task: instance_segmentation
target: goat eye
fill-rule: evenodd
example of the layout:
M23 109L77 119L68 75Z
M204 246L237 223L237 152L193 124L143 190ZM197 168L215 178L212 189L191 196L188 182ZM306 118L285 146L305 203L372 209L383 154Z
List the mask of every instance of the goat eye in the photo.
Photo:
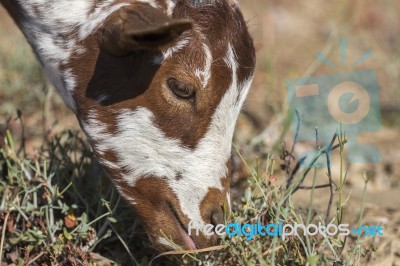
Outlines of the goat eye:
M189 99L193 98L195 93L195 89L191 86L183 83L174 78L170 78L167 82L167 84L170 90L178 97L182 99Z

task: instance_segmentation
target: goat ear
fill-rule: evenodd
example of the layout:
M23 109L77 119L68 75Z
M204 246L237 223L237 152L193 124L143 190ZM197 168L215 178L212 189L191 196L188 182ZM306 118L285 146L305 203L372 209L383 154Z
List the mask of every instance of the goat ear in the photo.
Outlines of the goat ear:
M137 5L127 8L122 8L110 16L106 21L101 32L100 41L102 47L111 54L117 56L123 56L140 49L156 49L174 40L182 34L183 32L192 28L192 24L190 20L184 19L172 19L159 10L147 5Z

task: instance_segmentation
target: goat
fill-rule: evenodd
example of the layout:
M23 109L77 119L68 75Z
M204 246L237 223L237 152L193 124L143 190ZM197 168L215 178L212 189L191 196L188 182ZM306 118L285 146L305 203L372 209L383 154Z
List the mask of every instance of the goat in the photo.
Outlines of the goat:
M230 188L231 150L233 134L237 118L253 79L255 63L255 52L252 39L236 2L231 0L0 0L3 5L24 34L48 77L67 105L75 114L97 158L111 178L119 192L133 207L140 219L154 247L160 251L174 249L164 237L168 237L184 249L204 248L215 243L217 239L216 234L209 236L202 231L199 235L188 235L187 226L191 221L199 225L224 223L223 205L230 207L229 192Z

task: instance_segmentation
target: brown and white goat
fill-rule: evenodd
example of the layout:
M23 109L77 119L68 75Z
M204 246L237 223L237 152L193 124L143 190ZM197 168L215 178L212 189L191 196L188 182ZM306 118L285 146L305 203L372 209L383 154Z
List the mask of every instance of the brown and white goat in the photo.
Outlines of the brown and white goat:
M222 206L229 201L230 160L232 137L237 118L252 81L255 62L255 51L245 23L235 1L231 0L0 0L23 32L41 63L46 73L65 102L74 112L98 159L108 172L120 193L130 202L141 219L151 241L158 250L172 249L164 235L170 238L184 249L202 248L215 243L216 236L189 236L186 230L190 220L198 225L223 223Z

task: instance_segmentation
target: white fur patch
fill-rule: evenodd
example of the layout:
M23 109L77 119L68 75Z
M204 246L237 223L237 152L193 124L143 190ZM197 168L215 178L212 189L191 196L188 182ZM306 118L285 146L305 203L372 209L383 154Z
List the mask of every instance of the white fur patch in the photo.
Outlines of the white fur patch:
M166 0L167 8L167 14L168 16L172 16L172 15L174 11L174 9L176 5L176 0Z
M101 8L97 7L94 12L90 13L87 17L85 22L80 26L79 36L80 40L82 40L88 37L93 31L97 29L106 18L111 14L122 7L125 6L129 5L129 3L121 3L119 4L110 6L102 7Z
M209 80L211 76L211 68L213 59L212 54L210 49L207 45L203 43L203 48L205 60L205 64L203 69L202 70L198 69L196 69L195 74L200 80L204 89L208 84Z
M137 0L137 2L142 3L148 4L154 8L159 8L159 7L155 0Z
M174 54L180 51L188 45L190 41L190 38L186 37L188 38L183 38L177 42L174 46L169 48L164 51L162 51L162 55L160 56L158 56L153 59L153 63L157 65L161 65L164 61L169 59L172 58L173 54Z
M172 57L173 54L181 50L186 47L189 43L189 38L184 38L180 40L179 40L175 46L169 48L164 52L163 53L164 60L166 60Z
M179 140L169 138L154 124L152 111L141 106L135 110L119 110L116 120L117 132L113 135L108 133L105 126L101 125L96 114L90 114L87 121L83 122L83 127L90 138L96 141L95 148L100 154L111 149L116 155L119 162L113 163L102 161L102 163L112 168L123 168L129 173L122 178L131 186L135 186L137 179L149 176L158 177L166 181L179 200L182 212L197 224L202 225L210 221L203 221L200 211L200 205L210 188L223 189L221 179L226 176L228 170L226 164L230 157L232 140L235 124L241 107L251 82L247 81L243 84L238 84L237 71L237 62L232 48L230 44L225 61L232 71L232 83L213 114L209 130L199 142L194 150L184 147ZM175 179L178 173L182 178Z
M96 4L96 6L92 11L93 1L89 0L59 0L55 1L37 0L14 0L19 2L24 17L21 22L23 30L34 51L43 65L46 73L68 107L75 111L75 104L72 95L77 83L76 77L72 76L72 70L68 68L62 70L62 67L68 65L72 55L79 55L86 51L78 42L86 38L96 30L110 14L128 3L113 4L114 0L106 0ZM73 32L78 31L78 36ZM63 36L68 36L68 38L62 37Z

